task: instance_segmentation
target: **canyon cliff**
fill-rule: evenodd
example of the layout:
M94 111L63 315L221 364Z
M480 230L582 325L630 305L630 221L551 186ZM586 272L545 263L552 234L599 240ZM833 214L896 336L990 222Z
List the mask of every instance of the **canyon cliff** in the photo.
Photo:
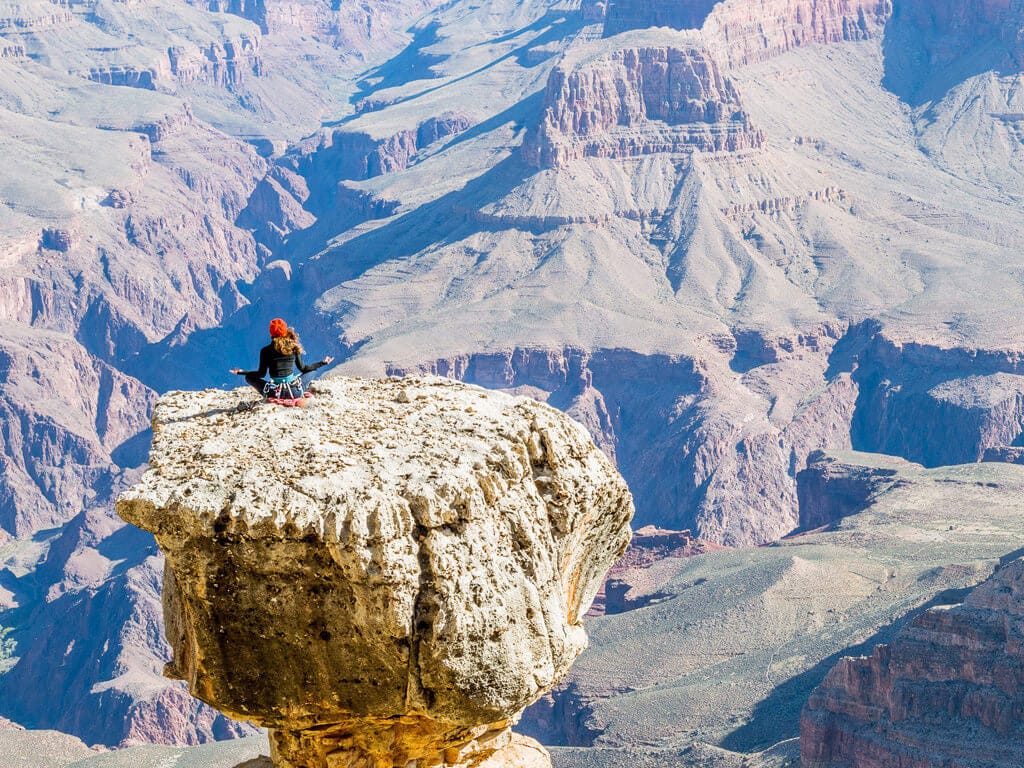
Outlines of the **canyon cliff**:
M810 697L801 719L801 752L803 768L916 766L1001 767L1019 766L1024 749L1024 702L1021 691L1024 680L1024 646L1021 641L1024 624L1024 560L1010 561L968 595L962 604L934 608L919 615L886 645L876 647L870 657L842 659Z
M723 76L715 60L694 41L693 47L628 47L631 41L625 38L620 49L597 56L589 55L585 48L566 58L550 74L545 93L545 111L543 121L524 149L530 162L544 168L558 168L585 157L625 158L657 153L710 152L733 152L760 147L765 137L748 122L734 83Z
M1020 725L1016 630L1019 584L1009 589L999 575L1020 574L1000 566L1017 558L1024 543L1024 468L990 463L930 469L882 455L840 451L815 457L815 464L846 469L826 474L821 491L854 500L845 476L887 476L887 484L864 490L855 511L823 528L790 536L766 547L696 551L687 547L669 549L643 567L616 571L618 610L590 619L590 645L560 686L524 714L520 729L550 745L566 766L612 754L611 765L741 766L798 766L800 747L833 751L830 766L909 766L927 768L943 765L941 743L936 739L926 761L914 762L898 747L925 744L948 725L958 737L991 716ZM916 713L901 726L885 716L886 665L876 675L863 669L878 663L870 658L841 661L844 656L870 654L884 642L906 663L906 686L889 700ZM950 630L935 623L996 571L996 576L965 601L979 607L998 594L998 605L989 612L966 611ZM961 703L980 720L956 720L946 703ZM1010 745L1019 735L1010 728L1007 738L994 734L992 745ZM878 728L889 752L873 751ZM817 709L800 716L813 691ZM964 675L980 675L976 686L959 681ZM837 664L849 670L835 678Z

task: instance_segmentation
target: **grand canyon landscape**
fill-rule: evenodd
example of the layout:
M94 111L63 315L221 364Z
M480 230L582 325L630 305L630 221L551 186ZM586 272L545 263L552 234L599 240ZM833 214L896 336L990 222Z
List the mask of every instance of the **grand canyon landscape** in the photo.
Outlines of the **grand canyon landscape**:
M330 755L390 721L410 724L402 766L610 768L1021 768L1024 758L1024 0L254 0L0 0L0 765L4 768L225 768L363 766ZM228 369L253 366L272 317L296 324L310 360L334 356L306 409L242 408L258 396ZM322 574L334 567L351 603L314 631L313 671L291 686L269 686L286 636L301 644L307 615L259 625L253 588L332 596ZM317 719L294 715L316 698Z

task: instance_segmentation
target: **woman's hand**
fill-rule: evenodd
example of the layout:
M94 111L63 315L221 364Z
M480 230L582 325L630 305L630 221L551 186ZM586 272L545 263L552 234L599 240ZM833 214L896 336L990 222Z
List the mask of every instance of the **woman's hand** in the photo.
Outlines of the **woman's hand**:
M324 358L323 362L326 364L330 364L335 359L331 356L328 356Z
M229 371L231 374L240 375L244 372L243 369L238 368L236 367L237 368L233 368Z

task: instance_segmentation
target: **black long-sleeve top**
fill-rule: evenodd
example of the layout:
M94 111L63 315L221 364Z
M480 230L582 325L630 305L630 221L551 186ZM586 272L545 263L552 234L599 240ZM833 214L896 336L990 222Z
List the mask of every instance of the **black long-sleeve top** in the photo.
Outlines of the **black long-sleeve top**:
M321 361L307 365L302 360L301 353L297 352L286 355L277 352L272 342L261 349L259 360L259 369L255 371L242 371L239 375L254 375L262 378L268 374L274 378L282 378L290 376L296 368L303 373L310 373L326 365L325 361Z

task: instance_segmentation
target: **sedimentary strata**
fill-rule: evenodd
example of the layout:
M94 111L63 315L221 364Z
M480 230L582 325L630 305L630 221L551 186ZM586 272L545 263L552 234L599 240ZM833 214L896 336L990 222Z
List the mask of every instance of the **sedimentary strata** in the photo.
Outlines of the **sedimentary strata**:
M1019 766L1024 748L1024 564L1020 559L998 570L989 580L972 591L962 605L939 607L920 614L887 645L878 646L870 657L842 659L810 697L801 720L801 751L803 768L886 768L890 766L949 766L953 768L1008 768Z
M762 146L764 135L752 126L743 109L737 89L698 40L679 35L674 42L659 46L645 44L647 38L623 39L623 47L606 53L602 43L595 45L596 54L583 53L567 58L550 73L545 93L545 112L541 123L524 148L528 160L535 165L556 169L583 157L624 158L664 152L733 152Z

